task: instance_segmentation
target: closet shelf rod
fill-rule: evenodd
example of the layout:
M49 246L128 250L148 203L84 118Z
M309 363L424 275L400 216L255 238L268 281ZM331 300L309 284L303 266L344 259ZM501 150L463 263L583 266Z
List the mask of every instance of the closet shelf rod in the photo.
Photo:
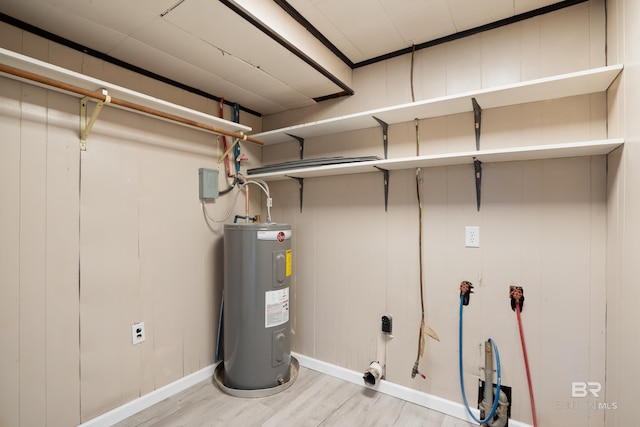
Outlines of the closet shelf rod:
M232 132L172 114L163 112L155 109L143 106L124 100L111 97L110 104L115 105L142 113L158 117L167 120L209 131L214 133L224 135L262 145L264 142L241 133ZM58 89L94 99L103 102L106 100L106 95L100 92L96 92L33 73L3 64L0 64L0 72L15 76L19 78L32 81L40 84L54 87Z

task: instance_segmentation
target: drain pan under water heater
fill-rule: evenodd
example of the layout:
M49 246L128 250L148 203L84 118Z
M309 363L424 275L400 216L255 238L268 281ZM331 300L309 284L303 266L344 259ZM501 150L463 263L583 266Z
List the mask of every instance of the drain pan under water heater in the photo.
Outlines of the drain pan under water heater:
M293 365L290 349L291 333L289 314L291 310L290 289L292 263L291 240L292 233L290 225L269 223L249 224L226 224L224 228L224 304L223 337L224 353L223 362L219 364L215 377L223 391L239 396L256 397L275 393L289 387L297 374L297 364Z

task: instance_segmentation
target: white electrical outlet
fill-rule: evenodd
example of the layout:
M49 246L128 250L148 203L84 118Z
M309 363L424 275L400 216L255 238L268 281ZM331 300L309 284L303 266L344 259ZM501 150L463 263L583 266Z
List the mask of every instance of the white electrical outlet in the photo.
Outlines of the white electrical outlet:
M141 343L145 341L145 331L144 322L138 322L140 323L135 323L131 326L132 340L132 345L136 345Z
M465 226L465 247L472 248L479 248L480 246L479 226Z

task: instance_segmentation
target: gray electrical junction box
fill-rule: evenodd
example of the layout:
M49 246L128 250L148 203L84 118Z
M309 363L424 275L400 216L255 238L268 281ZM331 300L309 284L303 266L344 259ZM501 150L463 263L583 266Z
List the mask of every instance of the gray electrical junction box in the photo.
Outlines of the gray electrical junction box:
M219 196L218 183L218 177L219 171L216 169L199 168L199 196L200 200L214 199Z

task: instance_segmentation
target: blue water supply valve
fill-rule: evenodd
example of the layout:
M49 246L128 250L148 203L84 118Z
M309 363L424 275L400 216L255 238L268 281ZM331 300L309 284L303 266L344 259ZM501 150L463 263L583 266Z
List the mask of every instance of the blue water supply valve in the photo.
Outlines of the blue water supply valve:
M470 297L470 293L473 293L473 286L471 282L466 281L462 281L460 285L460 297L463 297L463 305L467 306L468 304L469 306Z

